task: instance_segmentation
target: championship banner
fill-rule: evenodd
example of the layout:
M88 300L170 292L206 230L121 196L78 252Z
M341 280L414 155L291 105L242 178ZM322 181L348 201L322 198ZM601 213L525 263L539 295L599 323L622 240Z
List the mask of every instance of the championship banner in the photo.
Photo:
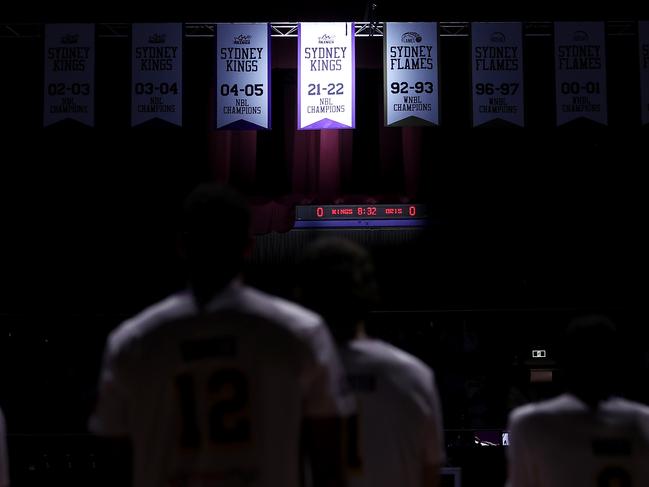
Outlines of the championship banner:
M44 81L44 127L60 121L71 119L89 126L94 126L94 101L95 37L95 24L45 24Z
M555 22L555 62L557 125L561 125L578 118L587 118L602 124L607 125L606 72L605 39L605 27L604 22Z
M520 22L493 23L483 23L473 22L472 27L472 68L473 126L479 126L495 120L502 120L518 126L524 126L523 67L522 44L522 26Z
M350 22L333 22L329 23L298 23L298 129L316 130L321 129L338 129L355 128L355 37L354 24Z
M182 122L182 49L183 27L181 23L164 23L156 24L132 24L132 52L131 125L135 126L156 118L181 126Z
M405 23L387 22L384 28L384 101L385 111L384 115L385 125L391 127L422 125L439 125L439 107L437 22Z
M265 23L255 23L251 24L218 24L216 36L216 128L235 130L249 130L270 129L271 125L270 98L270 58L269 25Z
M649 123L649 21L641 21L638 25L638 30L640 57L641 92L641 116L642 124L644 125Z

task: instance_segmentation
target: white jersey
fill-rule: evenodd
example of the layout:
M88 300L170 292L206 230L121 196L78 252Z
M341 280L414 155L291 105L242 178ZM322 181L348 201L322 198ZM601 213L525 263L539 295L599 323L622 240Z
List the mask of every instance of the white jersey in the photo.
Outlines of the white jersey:
M190 292L176 294L146 310L117 328L109 337L105 352L98 404L89 425L92 432L106 436L129 436L134 446L134 486L139 487L209 486L230 487L297 487L299 483L299 434L302 418L346 415L353 409L353 399L344 393L342 369L332 339L319 316L295 304L234 282L206 306L205 313L198 313Z
M9 469L8 456L6 442L6 428L5 424L4 417L0 409L0 487L9 487Z
M351 388L355 392L357 403L357 414L347 421L346 448L350 487L421 487L423 465L441 466L445 460L440 402L432 370L417 358L395 347L376 339L358 339L348 343L339 349Z
M520 407L512 411L509 418L510 442L508 449L511 487L530 487L534 486L571 487L580 486L591 487L632 487L649 485L649 408L641 404L618 398L612 398L599 404L596 410L591 410L580 400L571 394L563 394L553 399Z

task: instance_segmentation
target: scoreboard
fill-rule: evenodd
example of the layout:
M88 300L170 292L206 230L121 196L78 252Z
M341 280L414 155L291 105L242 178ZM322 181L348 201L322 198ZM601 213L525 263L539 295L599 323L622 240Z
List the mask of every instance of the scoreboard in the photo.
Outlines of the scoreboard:
M427 210L425 205L417 204L369 204L365 205L296 205L295 228L334 227L362 227L379 226L386 227L390 226L399 227L425 226L427 219Z

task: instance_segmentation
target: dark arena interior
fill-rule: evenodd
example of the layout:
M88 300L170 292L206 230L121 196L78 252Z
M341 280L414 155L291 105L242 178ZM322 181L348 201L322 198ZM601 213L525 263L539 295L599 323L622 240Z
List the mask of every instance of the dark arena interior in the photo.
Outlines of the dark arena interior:
M36 12L17 5L0 12L2 121L0 179L2 293L0 297L0 406L6 418L12 486L105 485L112 457L87 430L106 335L122 321L185 285L175 234L178 209L186 194L200 181L221 181L244 193L253 210L254 250L246 263L245 280L265 291L291 298L296 258L305 245L323 234L343 236L367 246L376 263L381 299L368 321L369 332L417 356L435 370L442 404L449 471L442 485L455 485L449 473L460 470L462 486L504 485L506 474L506 420L511 408L561 391L561 371L554 357L561 331L573 316L604 313L618 325L627 351L622 389L628 398L649 404L649 349L647 299L647 128L640 123L640 86L636 21L647 18L633 2L549 3L497 2L403 3L379 0L375 2L280 3L191 2L177 10L163 3L48 4ZM384 127L382 36L356 38L356 127L352 130L296 131L297 38L271 37L272 130L251 131L214 130L214 36L184 34L182 128L154 120L133 128L130 124L130 22L164 22L447 21L447 32L439 37L439 127ZM471 37L465 27L469 21L523 21L525 127L472 127ZM556 127L552 22L563 20L606 21L608 125L582 119ZM96 23L95 126L90 128L69 120L43 128L43 24L52 22ZM428 225L296 227L295 205L348 205L355 209L387 205L423 205Z

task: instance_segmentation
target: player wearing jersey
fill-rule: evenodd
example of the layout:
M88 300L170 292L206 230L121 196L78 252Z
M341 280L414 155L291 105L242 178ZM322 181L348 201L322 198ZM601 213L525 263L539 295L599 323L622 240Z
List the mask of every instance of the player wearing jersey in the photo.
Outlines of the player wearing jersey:
M649 407L614 396L616 385L616 369L621 359L617 334L611 321L601 316L589 316L574 321L567 330L562 356L563 369L566 375L567 392L552 399L519 407L512 411L509 418L510 444L508 448L509 464L509 484L513 487L538 487L542 486L565 487L583 486L604 487L625 487L649 485Z
M119 326L108 338L100 381L100 392L96 409L90 420L90 429L98 435L129 438L133 448L133 478L135 487L276 487L297 487L300 483L300 440L303 435L309 444L315 486L337 486L342 484L339 454L339 416L348 413L353 404L341 386L343 374L332 339L319 316L295 304L244 285L238 276L249 239L249 214L244 202L230 190L205 184L190 195L184 209L182 238L192 287L161 301Z
M370 257L363 248L349 241L335 238L323 238L310 246L301 258L298 269L298 297L307 306L322 314L337 341L350 386L357 399L357 414L347 421L345 457L348 465L348 483L354 487L429 487L439 483L439 471L445 460L440 402L433 371L417 358L383 341L368 337L365 332L364 322L370 308L377 301L377 287Z

